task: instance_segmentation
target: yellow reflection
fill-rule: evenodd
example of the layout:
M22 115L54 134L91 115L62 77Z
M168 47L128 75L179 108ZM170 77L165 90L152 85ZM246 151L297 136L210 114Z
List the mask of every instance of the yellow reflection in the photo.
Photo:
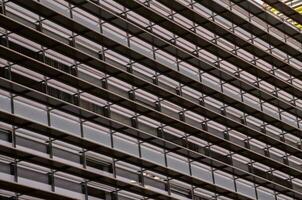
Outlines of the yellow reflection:
M296 27L300 29L301 31L302 29L302 25L296 22L291 19L286 17L276 9L271 7L266 4L264 4L264 7L271 12L276 15L280 16L280 17L285 19ZM302 5L298 5L291 7L299 13L302 14Z

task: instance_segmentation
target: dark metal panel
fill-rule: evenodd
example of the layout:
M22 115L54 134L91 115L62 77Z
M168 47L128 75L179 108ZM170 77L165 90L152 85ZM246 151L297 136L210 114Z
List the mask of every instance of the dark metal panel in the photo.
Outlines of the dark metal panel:
M259 6L255 5L253 2L244 0L230 0L242 8L249 12L258 17L262 20L281 31L282 32L294 38L299 42L302 43L302 36L301 32L299 32L297 28L294 28L294 27L282 22L279 18L268 12Z

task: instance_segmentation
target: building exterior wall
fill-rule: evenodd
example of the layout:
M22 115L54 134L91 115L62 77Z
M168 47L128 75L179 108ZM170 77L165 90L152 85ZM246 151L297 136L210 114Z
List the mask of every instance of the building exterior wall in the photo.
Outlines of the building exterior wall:
M302 199L302 120L302 37L301 30L290 22L282 20L261 5L253 1L225 0L77 0L0 0L0 199L31 199L130 200L143 199L196 200L213 199L222 200L233 199L287 200Z

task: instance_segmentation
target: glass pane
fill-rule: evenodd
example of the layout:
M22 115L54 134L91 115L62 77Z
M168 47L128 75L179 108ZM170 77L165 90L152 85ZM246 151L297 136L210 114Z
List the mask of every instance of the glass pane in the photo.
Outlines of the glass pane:
M142 144L141 149L142 158L144 158L144 159L152 161L162 165L166 165L165 164L164 154L160 152L147 147L143 145Z
M53 113L50 114L51 126L52 126L56 128L63 129L61 130L67 131L73 134L81 136L81 131L79 122L77 122L55 114Z
M18 167L18 176L32 180L44 183L48 183L48 177L47 173L43 173L35 171L21 167Z
M252 184L248 184L241 181L238 181L237 179L236 183L236 187L238 192L241 193L248 195L248 196L255 197L255 189L253 185Z
M107 146L111 146L111 143L110 134L103 131L89 126L83 125L83 133L85 138L93 140L95 142L103 144Z
M202 179L203 180L210 182L213 182L212 174L210 170L202 167L203 166L198 166L194 164L192 164L191 167L192 171L192 175Z
M25 103L21 102L17 100L14 100L14 108L15 114L23 116L31 120L32 120L45 124L47 124L47 116L46 111L35 107Z
M168 168L169 167L170 167L179 171L184 172L184 173L189 174L189 166L187 161L178 159L174 157L170 156L172 155L167 155Z
M10 112L11 112L11 105L10 98L6 96L0 95L0 109L3 110Z
M214 176L215 182L216 184L227 188L233 190L235 190L234 186L234 182L232 178L228 176L224 176L223 174L220 174L216 172L215 174L214 172Z
M275 197L273 193L271 193L261 190L258 188L257 191L258 199L261 200L275 200Z
M138 156L139 155L138 152L138 147L137 143L131 142L128 140L124 139L119 136L114 135L113 137L113 141L114 147L118 149L126 152L127 153L133 154Z

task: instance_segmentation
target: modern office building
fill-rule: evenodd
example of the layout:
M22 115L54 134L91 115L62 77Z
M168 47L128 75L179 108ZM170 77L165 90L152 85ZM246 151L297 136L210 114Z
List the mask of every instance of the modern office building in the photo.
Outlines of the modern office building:
M295 10L283 1L271 0L255 1L249 0L20 0L1 0L0 15L0 199L33 200L37 199L58 200L141 200L145 199L166 200L228 200L293 200L302 199L302 31L290 22L279 17L262 6L263 1L272 7L277 5L280 11L297 22L302 18Z

